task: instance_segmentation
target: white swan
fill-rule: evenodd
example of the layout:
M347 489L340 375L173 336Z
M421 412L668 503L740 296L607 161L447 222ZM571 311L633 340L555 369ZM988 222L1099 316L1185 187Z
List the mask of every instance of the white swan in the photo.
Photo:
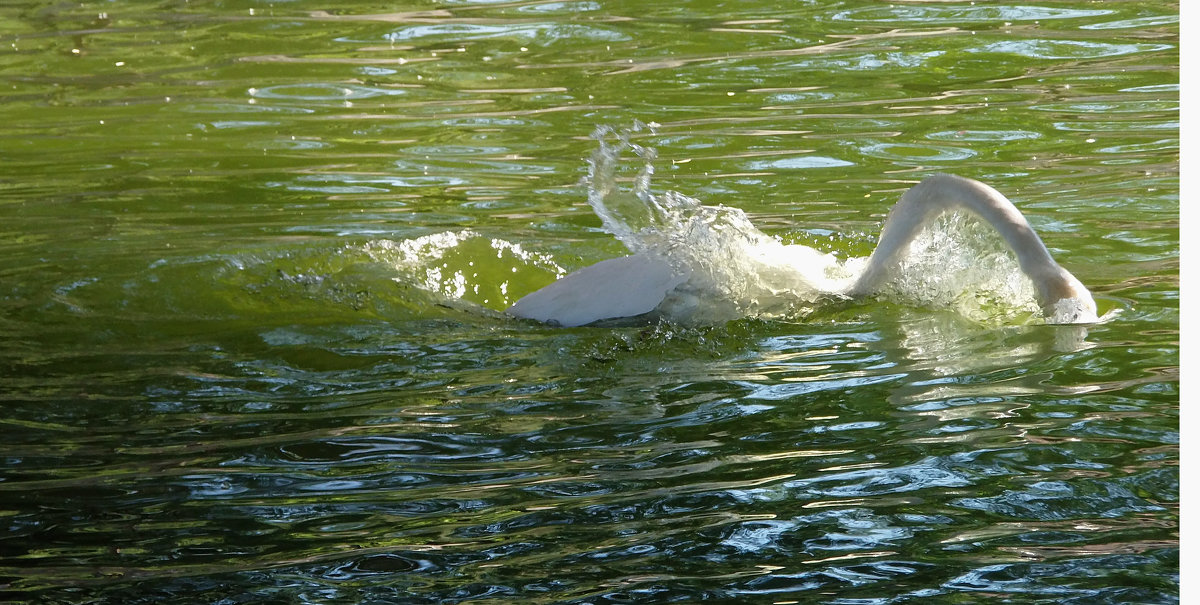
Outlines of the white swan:
M1095 302L1087 288L1069 272L1056 263L1041 240L1018 209L997 190L981 182L947 174L937 174L926 178L903 194L887 217L878 243L860 274L827 294L837 297L860 298L876 294L887 279L889 270L907 251L911 242L926 225L947 211L959 209L972 213L995 228L1016 255L1020 269L1031 279L1048 322L1062 324L1098 322ZM551 284L520 299L507 310L510 315L568 327L585 325L604 320L638 316L655 311L674 289L688 280L663 259L651 253L640 252L633 255L604 261L574 272Z

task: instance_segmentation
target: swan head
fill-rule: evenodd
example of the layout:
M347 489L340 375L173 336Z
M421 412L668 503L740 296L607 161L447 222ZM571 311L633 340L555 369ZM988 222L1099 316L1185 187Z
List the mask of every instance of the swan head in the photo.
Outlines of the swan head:
M1038 288L1047 322L1053 324L1070 324L1093 323L1098 322L1097 307L1089 290L1069 272L1058 266L1050 277L1039 281Z

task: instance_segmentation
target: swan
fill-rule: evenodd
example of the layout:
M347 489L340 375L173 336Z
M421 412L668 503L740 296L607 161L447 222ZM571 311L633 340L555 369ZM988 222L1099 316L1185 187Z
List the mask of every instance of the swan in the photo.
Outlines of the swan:
M859 274L828 292L829 296L854 299L872 296L887 282L889 270L907 253L910 244L925 226L944 213L954 210L964 210L980 218L997 231L1015 254L1020 269L1034 283L1037 298L1048 323L1063 324L1092 323L1098 321L1096 305L1090 292L1075 276L1059 265L1021 212L999 191L979 181L948 174L933 174L904 193L888 214L878 243ZM632 255L606 260L576 271L520 299L505 311L512 316L567 327L587 325L601 321L633 317L653 312L688 277L651 252L638 252Z

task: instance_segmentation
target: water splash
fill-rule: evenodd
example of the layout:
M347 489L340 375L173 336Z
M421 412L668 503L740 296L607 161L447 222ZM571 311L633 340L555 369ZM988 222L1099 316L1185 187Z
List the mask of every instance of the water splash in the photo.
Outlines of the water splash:
M747 317L802 317L823 306L846 299L844 293L865 267L866 257L841 259L832 254L802 245L787 245L755 228L743 210L722 206L710 206L677 192L654 193L652 187L656 149L633 142L636 135L654 131L656 124L637 124L621 131L604 125L592 132L599 145L589 161L588 202L609 231L634 254L653 254L688 278L658 308L659 314L684 323L703 323ZM1041 316L1034 286L997 232L966 213L950 213L927 226L894 268L878 297L903 304L954 309L970 319L986 322L1039 321ZM618 186L619 176L635 168L630 189ZM633 167L626 165L627 155L632 155Z
M637 123L626 130L601 125L591 134L598 144L589 161L587 201L605 228L633 254L656 257L683 279L654 310L656 315L686 325L709 325L746 317L801 319L818 310L848 300L846 293L867 265L867 257L843 258L802 244L786 244L754 227L746 213L738 208L708 205L676 191L656 192L652 189L657 150L634 140L655 131L657 125ZM1020 269L1015 257L997 232L971 214L956 212L940 216L923 230L891 269L875 298L905 305L952 309L968 319L984 323L1034 323L1044 321L1033 283ZM492 309L503 308L520 298L511 285L562 278L567 272L551 256L529 252L519 244L464 230L432 234L408 240L370 242L365 250L373 261L386 263L396 269L396 280L453 301L464 301Z
M363 250L372 261L389 265L395 272L394 280L401 284L411 285L453 301L464 301L490 308L503 308L516 301L510 285L515 281L522 282L529 279L560 278L567 272L549 256L528 251L519 244L496 238L487 237L470 229L459 231L447 231L399 241L379 240L365 244Z
M656 255L678 272L689 277L657 310L666 317L688 323L704 323L750 316L766 318L807 314L823 301L840 297L855 275L860 258L848 264L827 253L801 245L786 245L756 229L742 210L724 206L707 206L698 200L672 190L658 195L651 190L656 150L630 141L632 135L643 130L653 130L654 125L635 124L632 129L619 131L602 125L592 135L599 143L589 162L589 203L608 230L632 252ZM625 191L616 184L626 150L641 161L632 189Z
M1015 257L995 230L973 216L962 212L955 212L940 216L914 239L907 252L892 269L892 277L884 286L879 296L905 304L941 308L950 308L973 320L1010 322L1041 317L1042 313L1033 282L1020 268Z

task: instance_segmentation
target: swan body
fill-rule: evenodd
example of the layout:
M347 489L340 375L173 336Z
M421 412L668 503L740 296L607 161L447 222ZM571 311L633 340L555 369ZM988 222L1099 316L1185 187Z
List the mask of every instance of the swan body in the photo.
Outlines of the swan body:
M943 213L955 210L970 212L992 226L1014 252L1021 270L1034 283L1038 300L1049 323L1090 323L1098 321L1095 302L1087 288L1068 271L1057 264L1044 244L1018 209L997 190L979 181L946 174L934 174L905 192L891 210L884 224L879 242L859 274L828 292L830 296L860 298L876 294L887 281L890 269L907 253L909 246L923 228ZM581 326L609 319L638 316L654 311L678 287L688 281L688 276L652 252L643 251L632 255L604 261L576 271L549 285L524 297L506 311L511 315L562 326Z

